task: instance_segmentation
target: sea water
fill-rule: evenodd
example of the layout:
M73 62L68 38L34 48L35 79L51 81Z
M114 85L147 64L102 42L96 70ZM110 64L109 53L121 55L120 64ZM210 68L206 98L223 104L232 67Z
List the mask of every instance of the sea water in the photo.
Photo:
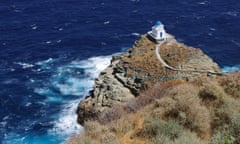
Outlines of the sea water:
M183 0L179 1L153 0L123 0L117 1L97 0L38 0L24 1L10 0L1 2L0 7L0 98L0 143L7 144L55 144L64 143L71 135L79 133L83 128L76 121L77 117L75 112L79 101L88 95L88 91L92 89L94 80L103 69L109 65L112 54L124 51L129 48L140 35L146 33L157 20L161 20L165 27L168 33L175 35L177 40L191 46L200 48L215 61L220 65L224 72L235 71L240 69L240 60L239 56L240 50L240 3L236 0Z

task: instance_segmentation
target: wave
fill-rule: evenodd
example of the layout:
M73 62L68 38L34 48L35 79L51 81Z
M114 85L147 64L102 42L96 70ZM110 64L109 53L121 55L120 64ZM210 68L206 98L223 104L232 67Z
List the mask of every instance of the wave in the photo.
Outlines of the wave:
M222 69L223 72L231 72L240 71L240 63L239 65L229 66L224 66Z
M21 62L16 62L13 64L16 64L22 66L23 70L24 69L30 68L35 66L32 64Z
M102 70L104 70L110 63L111 57L113 56L101 56L97 57L93 57L86 60L78 61L74 61L69 64L62 67L58 67L57 74L53 76L53 80L55 80L51 83L57 87L55 88L58 88L60 93L64 96L70 95L79 96L83 96L80 98L85 98L83 97L87 95L89 90L93 88L92 87L94 83L94 81ZM77 120L76 109L79 102L79 98L75 100L69 101L68 103L63 106L59 119L54 122L55 124L53 129L49 130L50 133L55 133L62 136L67 136L78 133L82 128L81 126L77 124ZM62 84L61 79L66 76L66 80Z
M51 143L63 143L71 136L78 133L82 130L82 126L77 123L77 117L76 112L77 106L80 100L84 98L92 88L95 80L101 71L105 69L110 63L112 55L107 56L102 56L94 57L83 60L76 60L64 65L57 66L60 62L59 60L50 58L46 60L35 63L35 66L44 69L48 69L51 74L49 78L38 80L31 78L29 85L34 86L34 92L44 98L43 104L44 102L47 105L59 105L58 110L56 110L56 113L43 117L51 126L43 133L36 131L30 131L26 133L22 134L17 133L13 132L5 136L5 141L2 143L11 144L28 144L32 143L36 144ZM49 117L54 118L49 121ZM40 85L35 83L41 83ZM56 62L58 64L53 64ZM4 123L0 123L3 125Z
M73 61L66 65L57 68L56 73L52 75L49 81L44 87L35 89L35 93L46 96L46 101L50 103L53 102L61 102L66 101L68 96L73 96L77 97L77 100L71 100L67 102L68 103L63 105L61 113L58 117L56 121L53 129L49 130L49 133L55 133L58 135L65 136L73 134L78 132L81 130L81 126L78 125L76 121L77 119L76 111L77 105L80 99L87 95L89 90L91 89L94 83L95 78L99 75L99 73L103 70L110 64L110 60L112 56L99 56L97 57L93 57L86 60L77 61ZM47 68L48 64L54 61L53 59L48 59L37 64Z

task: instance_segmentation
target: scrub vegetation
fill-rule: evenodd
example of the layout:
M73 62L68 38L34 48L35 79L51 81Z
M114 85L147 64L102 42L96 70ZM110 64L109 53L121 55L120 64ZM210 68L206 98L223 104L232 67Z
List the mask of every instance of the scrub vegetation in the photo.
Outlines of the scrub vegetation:
M125 104L115 105L101 113L95 120L87 121L84 124L84 132L71 138L67 144L151 144L232 144L240 144L240 72L237 72L219 77L203 77L190 81L176 80L172 80L165 82L158 83L151 88Z

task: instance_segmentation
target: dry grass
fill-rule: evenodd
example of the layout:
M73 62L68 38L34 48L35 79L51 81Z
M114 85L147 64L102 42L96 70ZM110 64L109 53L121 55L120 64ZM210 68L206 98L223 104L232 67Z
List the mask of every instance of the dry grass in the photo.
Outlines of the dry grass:
M211 140L211 144L234 144L234 141L236 141L234 137L229 134L229 131L228 131L222 130L224 131L219 131L213 135Z
M218 83L217 81L214 81L210 79L200 79L197 81L202 81L200 85L197 86L201 89L200 90L199 95L204 105L208 106L207 107L211 106L212 107L218 107L223 104L224 98L225 97L227 97L227 95L224 90Z
M108 124L110 131L116 133L120 134L124 134L130 131L136 127L135 124L139 123L136 121L138 120L133 117L131 116L133 115L129 114L117 120L112 121L109 123Z
M200 90L196 87L192 85L188 84L183 84L176 86L168 91L167 95L173 99L171 100L168 98L167 106L164 106L165 110L165 115L172 118L176 119L181 120L181 122L185 127L189 128L194 131L196 131L199 135L200 136L205 139L208 139L211 133L211 126L210 128L211 121L210 114L208 110L205 106L201 105L201 100L198 95ZM164 105L164 99L161 103L161 105Z
M240 144L240 113L239 115L240 107L240 101L239 99L231 98L227 98L226 100L225 98L225 103L218 109L217 110L217 117L218 119L216 121L217 123L214 134L214 140L223 141L227 141L232 140L234 144Z
M88 121L84 123L85 133L85 134L94 138L96 138L102 134L103 133L109 132L108 131L108 129L102 125L101 126L98 122L94 121Z
M67 143L68 144L99 144L101 143L92 140L88 138L83 135L84 136L76 136L71 138Z
M182 86L178 87L179 91L178 96L176 96L177 101L178 105L177 105L180 110L186 113L187 119L186 123L185 125L193 130L195 130L203 136L210 133L210 124L211 120L207 108L203 106L200 104L201 102L198 96L198 90L194 87L187 85L180 85Z
M240 72L237 72L233 73L223 77L224 78L220 79L220 83L222 87L223 87L226 92L227 93L236 98L239 98L240 96Z
M84 123L85 130L86 131L78 136L75 136L68 141L68 144L119 144L119 142L115 134L111 132L107 126L101 125L98 122L94 121L88 121Z
M240 98L236 95L239 89L238 82L239 79L235 80L240 74L237 72L237 76L233 75L228 75L221 78L200 78L191 82L187 82L176 80L163 83L159 83L133 100L129 101L126 105L115 105L113 108L103 112L98 118L98 122L94 121L89 121L85 123L85 133L73 138L68 142L71 144L106 144L110 143L133 144L137 143L140 144L205 144L209 143L214 144L240 144ZM230 90L230 85L233 85Z
M147 137L154 140L159 136L162 135L169 138L170 140L174 140L181 136L181 133L183 129L176 121L172 120L164 121L160 119L156 118L148 118L144 121L143 128L143 129L137 133L137 135L143 137Z
M163 136L164 135L160 135L154 140L154 144L206 144L207 142L203 140L200 139L195 133L191 132L188 130L184 130L181 132L181 136L177 139L173 141L167 137Z
M179 80L172 80L170 81L156 84L153 88L147 91L140 95L135 99L133 99L129 101L124 105L121 105L117 104L113 105L111 109L107 109L104 111L99 115L98 114L97 121L99 121L101 123L105 123L114 120L119 119L125 115L129 113L134 113L145 106L154 102L158 99L162 97L169 89L178 85L185 83L185 81Z
M136 82L139 84L136 86L137 92L133 94L139 94L139 93L149 89L150 88L160 81L165 81L177 79L181 79L184 80L194 78L200 76L206 76L206 74L198 73L193 73L173 71L168 69L164 68L161 62L157 59L155 51L157 45L146 37L147 36L142 36L136 43L132 48L127 51L117 64L116 69L120 69L126 72L126 77L132 79L134 83L135 78L140 76L141 82ZM189 69L199 69L204 70L202 69L213 70L219 70L218 66L213 63L208 57L206 57L200 49L192 48L174 41L165 41L161 46L161 56L164 60L167 63L171 66L178 68Z
M125 111L123 106L118 104L114 104L116 105L113 105L111 109L107 109L104 111L99 115L98 114L97 121L103 124L107 123L114 120L119 119L123 116L127 114L127 112Z

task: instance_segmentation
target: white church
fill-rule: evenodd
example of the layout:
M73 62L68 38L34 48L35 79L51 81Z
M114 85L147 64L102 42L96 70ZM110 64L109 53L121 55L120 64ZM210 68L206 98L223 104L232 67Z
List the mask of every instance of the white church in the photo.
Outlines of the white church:
M167 39L168 34L166 32L164 28L164 25L159 21L157 21L155 25L152 27L152 31L149 31L148 34L152 38L157 42L159 42Z

